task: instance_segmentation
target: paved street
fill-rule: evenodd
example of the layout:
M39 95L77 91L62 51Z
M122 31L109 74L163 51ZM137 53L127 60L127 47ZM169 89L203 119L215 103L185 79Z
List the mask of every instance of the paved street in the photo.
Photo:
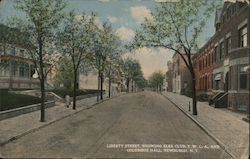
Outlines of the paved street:
M106 158L130 158L134 157L149 158L212 158L217 159L222 157L229 158L217 145L215 141L213 140L196 125L192 120L187 117L177 108L170 102L161 95L151 92L143 92L139 93L132 93L109 100L97 105L91 109L87 109L67 118L65 118L57 122L25 136L6 145L0 148L0 153L5 157L16 157L20 158L33 157L91 157L95 158L99 157Z

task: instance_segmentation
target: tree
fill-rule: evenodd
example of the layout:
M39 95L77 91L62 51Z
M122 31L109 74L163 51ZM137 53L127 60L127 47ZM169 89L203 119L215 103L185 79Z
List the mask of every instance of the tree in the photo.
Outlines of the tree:
M112 57L114 58L110 59L110 57L107 62L107 66L105 68L105 76L108 77L108 96L110 99L111 95L111 83L118 79L121 75L120 73L121 73L120 69L121 69L119 64L121 56L119 55L121 54L114 54L117 55Z
M54 84L56 87L60 87L61 84L63 84L64 88L69 89L67 90L71 90L73 88L74 82L74 72L73 67L71 63L70 59L69 59L66 57L59 59L59 64L56 69L56 74L53 80Z
M105 72L104 72L106 67L110 68L110 61L111 61L116 57L120 55L121 51L120 46L121 48L121 43L119 38L115 35L115 33L112 29L111 25L107 23L103 23L102 27L96 27L96 32L94 36L94 48L93 48L95 56L95 62L96 60L95 66L98 71L98 89L100 93L98 96L97 95L97 100L99 100L99 95L101 100L103 99L103 88L104 76Z
M138 61L133 59L128 58L126 59L125 60L123 66L123 70L125 75L127 88L127 92L129 92L130 83L131 81L132 87L132 93L134 90L134 83L137 79L138 77L143 76L142 69L141 71L141 67Z
M161 93L162 89L162 88L165 76L164 75L162 72L158 71L159 72L154 72L149 78L149 83L151 88L155 89L156 91L160 91Z
M146 87L147 85L147 81L144 77L143 72L140 70L138 74L135 78L134 80L135 82L136 88L137 88L141 89Z
M40 82L41 98L41 116L40 121L45 123L45 83L47 75L51 69L46 69L47 66L52 66L48 63L53 59L48 55L54 54L54 45L53 45L55 34L55 29L57 28L63 17L63 10L66 4L61 0L54 1L48 0L42 0L44 1L36 0L17 0L15 7L19 10L25 13L25 19L17 18L12 18L12 23L13 27L15 27L21 32L28 35L29 38L23 40L22 43L26 43L26 49L28 49L28 54L32 59L37 70L39 77Z
M64 21L64 26L61 32L58 34L59 48L62 52L62 53L70 58L73 69L73 74L74 80L73 85L73 109L76 109L76 90L77 90L79 86L78 85L77 79L79 75L79 68L81 64L88 61L94 55L91 55L91 48L90 46L94 30L95 16L94 14L91 14L91 16L84 14L76 16L76 14L72 11L71 11Z
M218 0L181 0L174 3L160 3L152 14L152 18L150 20L148 17L142 25L142 29L137 31L133 43L130 47L135 48L146 46L147 47L161 47L169 49L174 51L179 54L189 70L192 78L193 104L193 114L197 116L197 109L196 104L197 104L195 88L195 75L194 68L191 57L193 52L197 49L197 43L198 39L202 32L205 27L206 22L213 12L216 7ZM184 57L186 54L187 58Z

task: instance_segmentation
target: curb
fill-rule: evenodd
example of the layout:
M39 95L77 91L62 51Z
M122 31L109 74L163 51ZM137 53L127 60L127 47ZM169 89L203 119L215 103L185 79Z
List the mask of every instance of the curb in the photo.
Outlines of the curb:
M222 142L214 135L204 126L196 119L182 108L175 103L168 97L166 95L160 94L168 100L179 109L188 117L198 126L219 145L224 151L230 155L232 159L237 159L237 157L236 156L232 154L232 152L228 150L227 146Z
M120 96L124 95L126 94L120 94L116 96L112 96L111 98L107 98L101 101L97 102L95 102L95 103L80 110L76 110L76 112L67 115L50 122L47 123L43 125L36 128L34 128L21 134L15 136L7 140L0 143L0 147L5 145L22 137L29 134L37 131L43 128L59 121L74 115L81 112L81 111L93 108L95 106L109 100ZM0 159L2 158L1 153L0 155Z

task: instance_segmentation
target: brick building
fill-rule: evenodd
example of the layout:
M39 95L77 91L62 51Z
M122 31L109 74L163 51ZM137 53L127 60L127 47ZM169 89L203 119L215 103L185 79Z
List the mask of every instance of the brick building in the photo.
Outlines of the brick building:
M197 95L204 94L209 95L207 96L212 96L213 84L213 53L214 49L213 36L197 53L193 58L194 63L195 67L196 77L196 87Z
M213 36L199 51L194 60L196 64L196 69L200 71L196 76L197 83L196 88L197 90L212 94L212 103L215 102L215 107L226 107L233 110L243 111L247 111L249 108L249 72L246 71L249 67L250 38L249 34L250 30L249 28L250 16L250 5L245 2L237 2L235 3L225 2L222 8L217 10L216 14L215 23L216 32ZM207 58L209 62L205 62ZM213 86L212 89L208 86ZM212 76L210 75L212 70ZM210 56L210 60L208 59Z

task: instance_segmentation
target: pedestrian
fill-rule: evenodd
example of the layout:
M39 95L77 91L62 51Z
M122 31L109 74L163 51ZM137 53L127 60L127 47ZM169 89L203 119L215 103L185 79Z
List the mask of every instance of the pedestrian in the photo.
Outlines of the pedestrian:
M65 98L67 108L69 108L70 103L71 104L70 100L70 96L68 95L66 95Z

